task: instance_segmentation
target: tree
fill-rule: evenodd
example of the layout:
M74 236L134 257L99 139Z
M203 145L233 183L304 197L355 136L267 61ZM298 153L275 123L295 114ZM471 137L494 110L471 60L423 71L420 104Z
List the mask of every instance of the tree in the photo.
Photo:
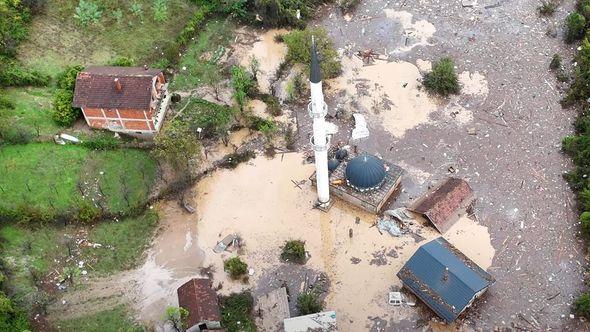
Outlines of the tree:
M62 89L58 89L54 96L52 117L55 122L60 125L65 126L71 126L81 115L81 110L72 106L73 96L73 92L69 90Z
M180 332L184 331L187 323L188 316L188 312L186 309L179 307L167 306L164 318L165 322L169 322L176 331Z
M281 259L285 261L290 261L301 264L305 263L306 256L305 251L305 242L298 240L291 240L286 242L283 248L281 255Z
M189 161L200 153L201 147L198 137L188 128L187 124L176 119L175 120L169 121L155 138L155 146L153 153L156 158L161 158L166 160L174 166L184 169L189 167Z
M424 86L431 92L444 96L451 94L456 94L460 92L460 88L457 75L454 68L454 63L452 59L448 57L443 57L433 64L432 71L424 75L423 80Z
M311 58L311 37L314 36L318 55L321 59L320 64L323 76L328 79L337 77L341 72L341 65L338 57L338 53L334 47L325 29L321 28L307 28L304 30L295 30L283 36L284 41L288 47L287 60L293 63L300 63L310 68Z

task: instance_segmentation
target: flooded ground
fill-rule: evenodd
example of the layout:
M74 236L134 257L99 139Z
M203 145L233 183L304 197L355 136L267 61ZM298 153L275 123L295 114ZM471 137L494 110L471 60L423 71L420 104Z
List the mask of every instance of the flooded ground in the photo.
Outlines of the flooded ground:
M561 138L572 131L573 111L561 109L559 102L563 94L556 88L557 83L548 66L553 54L558 53L567 58L571 53L559 39L547 36L548 29L557 29L560 37L563 19L572 4L563 3L553 18L539 18L536 13L538 2L529 0L510 2L478 1L474 7L462 7L460 2L363 1L352 15L345 17L328 7L315 24L326 27L338 48L355 52L371 48L381 54L388 54L392 65L377 62L357 72L404 63L409 70L391 71L392 82L412 70L414 78L442 56L452 56L464 93L445 100L434 100L408 89L414 81L404 88L392 86L393 91L408 94L389 98L393 105L368 112L371 137L356 145L402 166L408 171L403 180L404 190L393 206L405 206L441 178L451 175L467 179L477 195L476 211L481 226L488 228L495 256L488 270L498 280L483 300L476 303L458 324L463 329L489 330L505 327L533 330L586 330L587 326L576 317L570 318L572 301L584 289L585 249L578 229L573 196L561 175L570 168L569 160L560 153ZM376 74L363 81L348 80L328 96L328 107L333 110L346 103L342 91L359 99L369 98L356 88L361 83L368 88L370 98L384 84ZM408 122L396 118L395 105L400 100L410 100L426 108L409 117ZM414 330L419 324L415 321L399 320L379 323L381 331ZM300 116L301 132L310 132L310 123ZM371 109L371 101L351 107L355 110ZM464 251L477 243L458 241L457 245ZM332 141L348 142L348 133L344 132ZM410 114L417 106L407 103L414 108L401 110ZM456 235L450 230L448 237Z
M431 227L421 222L411 228L413 233L398 237L379 233L373 225L377 216L349 207L337 199L328 214L312 208L316 198L315 191L307 179L313 171L313 164L303 164L304 157L300 154L291 153L271 159L260 157L233 170L218 170L200 182L195 189L197 196L196 204L199 217L197 231L205 255L204 266L214 266L214 284L222 284L221 293L225 294L251 288L257 297L269 289L265 275L290 264L279 261L281 248L287 240L296 239L304 240L311 257L305 267L327 274L331 285L326 300L326 308L337 311L341 323L339 331L359 331L371 329L375 322L368 317L378 317L389 322L405 319L415 318L415 310L408 308L395 308L387 304L388 293L392 287L402 287L395 274L420 245L441 235ZM487 228L464 217L449 233L448 239L485 268L491 264L494 254ZM243 240L245 245L240 256L254 271L248 282L228 280L223 268L223 261L237 254L228 252L216 254L211 250L219 240L236 232ZM295 299L300 289L290 289L291 298ZM477 240L477 245L468 245L473 240ZM296 279L295 285L305 281ZM294 278L300 277L295 273Z

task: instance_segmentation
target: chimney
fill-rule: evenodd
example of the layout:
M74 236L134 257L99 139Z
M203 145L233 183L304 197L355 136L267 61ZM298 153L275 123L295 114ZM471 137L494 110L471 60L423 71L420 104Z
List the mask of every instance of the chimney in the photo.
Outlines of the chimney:
M118 78L115 78L114 81L115 87L117 91L122 91L122 87L120 82Z

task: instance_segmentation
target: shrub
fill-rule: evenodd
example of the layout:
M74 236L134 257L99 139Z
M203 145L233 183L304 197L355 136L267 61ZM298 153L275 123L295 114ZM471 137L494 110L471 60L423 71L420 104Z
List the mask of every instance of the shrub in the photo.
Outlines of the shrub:
M141 4L136 2L134 2L131 6L130 8L131 12L134 16L138 17L141 19L143 19L143 9Z
M187 101L191 105L187 106L181 118L188 126L191 131L196 134L198 129L201 128L203 137L216 137L226 135L227 132L234 114L236 113L236 109L231 107L216 104L202 99L194 99L194 98Z
M423 80L424 86L431 92L444 96L451 94L456 94L460 92L460 88L457 75L454 68L454 61L450 58L446 57L441 59L434 63L433 66L432 71L424 75Z
M134 60L130 58L124 57L118 57L111 61L110 65L115 66L126 67L130 67L134 65Z
M554 54L550 63L549 68L554 70L560 68L562 63L562 60L559 54L555 53L557 54Z
M168 15L168 11L167 0L154 0L153 5L154 16L154 20L158 22L162 22L166 19Z
M78 205L77 218L79 222L85 223L89 223L97 220L101 213L99 209L97 208L91 203L85 200L81 200Z
M558 2L555 0L542 0L538 8L538 11L540 15L545 16L549 16L553 15L555 11L558 6Z
M74 66L69 66L63 71L58 74L56 78L57 80L57 86L58 88L67 90L74 91L76 80L78 73L82 71L85 67L78 65L72 65Z
M2 1L0 4L0 56L13 57L16 55L18 45L27 38L29 31L29 24L31 20L31 16L27 7L19 5L19 1Z
M192 17L188 20L185 26L177 38L177 42L182 45L184 45L190 41L193 36L197 33L198 29L202 26L210 12L210 7L205 5L196 10Z
M586 24L586 18L578 12L574 12L570 14L566 17L565 41L568 43L572 43L577 40L581 39L584 36Z
M62 89L58 89L54 96L52 117L54 121L58 124L62 126L71 126L81 115L81 109L72 107L73 97L73 92L69 90Z
M224 270L229 274L232 279L237 279L246 274L249 266L238 257L234 257L224 261Z
M17 308L15 304L4 293L0 291L0 331L29 331L29 325L27 316L26 312L23 311Z
M252 318L253 303L254 303L252 295L248 290L241 293L234 293L226 297L220 297L221 324L227 332L252 332L256 331L256 328Z
M122 10L121 9L117 9L111 12L113 17L119 25L122 22L124 14Z
M87 26L90 24L95 24L99 22L102 17L102 11L97 3L87 0L80 0L77 7L76 7L74 16L82 26Z
M338 54L327 34L326 30L322 28L308 28L304 30L296 30L286 34L283 38L288 48L288 52L286 58L289 62L305 64L309 68L311 61L311 37L314 36L317 48L318 54L321 58L321 68L323 76L328 79L337 77L341 72L341 65L338 58Z
M313 292L304 292L299 295L297 299L297 306L300 315L306 315L321 312L323 309L323 305L319 298L317 294Z
M255 82L252 75L243 68L239 66L234 65L231 69L231 84L234 89L234 97L240 108L242 111L246 101L249 93L253 88L255 86Z
M566 96L562 102L565 107L577 101L585 101L588 95L590 95L590 85L586 82L590 82L590 43L587 38L584 38L581 43L579 52L576 56L576 60L578 64L575 70L575 75L574 80L570 86Z
M262 24L268 27L283 27L287 26L300 28L305 26L305 22L313 15L315 9L322 4L322 1L308 0L258 0L254 2L254 10L262 20ZM300 18L296 17L299 11Z
M266 110L272 115L275 116L280 116L282 113L282 111L278 98L272 95L268 94L262 94L261 97L262 100L267 106Z
M37 71L28 69L15 60L0 56L0 87L19 86L48 86L50 79L50 77Z
M165 321L169 322L176 331L183 331L186 327L189 313L186 309L179 307L168 306L165 313L164 318Z
M293 262L300 264L304 264L306 260L305 245L304 241L298 240L291 240L286 242L282 250L281 256L281 260Z
M229 155L228 156L221 164L220 162L220 167L231 169L235 168L241 163L247 162L251 159L255 158L256 156L255 152L251 150L245 150L247 151L240 152L236 152Z
M579 219L583 233L587 235L590 235L590 212L588 211L586 211L581 214Z
M590 293L584 293L580 295L580 296L574 303L574 309L577 314L586 318L590 318Z
M34 134L28 129L18 124L14 124L0 123L0 140L12 144L26 144L30 142L33 138Z
M0 109L14 109L15 107L14 103L7 97L3 95L0 95Z
M83 141L82 141L81 145L88 149L97 150L112 150L116 149L120 147L120 141L112 135L106 134L101 134L89 138Z

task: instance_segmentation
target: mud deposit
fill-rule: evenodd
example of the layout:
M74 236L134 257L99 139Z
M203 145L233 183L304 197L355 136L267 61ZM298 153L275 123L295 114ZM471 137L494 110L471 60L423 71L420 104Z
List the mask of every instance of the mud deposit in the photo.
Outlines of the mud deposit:
M338 200L327 214L311 208L316 198L315 191L306 180L313 171L313 165L302 164L303 156L299 154L286 154L272 159L260 157L231 171L219 170L203 180L196 186L199 221L197 230L200 245L205 253L204 266L213 265L215 284L223 282L222 294L249 288L257 294L269 289L268 278L261 278L277 268L290 265L280 261L279 257L282 246L287 239L303 239L311 256L305 267L328 274L331 286L326 299L326 308L338 311L340 331L360 331L369 329L372 324L369 316L376 316L389 321L411 317L415 314L411 308L391 308L387 303L389 288L401 285L395 274L420 245L440 235L430 226L419 224L412 229L421 236L422 240L417 242L411 234L396 238L380 233L374 227L370 227L375 220L375 216L347 206ZM472 220L466 219L453 229L449 241L459 244L467 255L486 267L490 265L494 254L486 227L475 224ZM223 270L223 260L236 255L228 252L216 254L211 250L219 240L231 233L239 234L245 245L240 256L255 271L247 283L229 280ZM476 246L468 244L473 239L479 240ZM349 237L349 229L353 229L353 237ZM301 184L299 189L291 180Z

